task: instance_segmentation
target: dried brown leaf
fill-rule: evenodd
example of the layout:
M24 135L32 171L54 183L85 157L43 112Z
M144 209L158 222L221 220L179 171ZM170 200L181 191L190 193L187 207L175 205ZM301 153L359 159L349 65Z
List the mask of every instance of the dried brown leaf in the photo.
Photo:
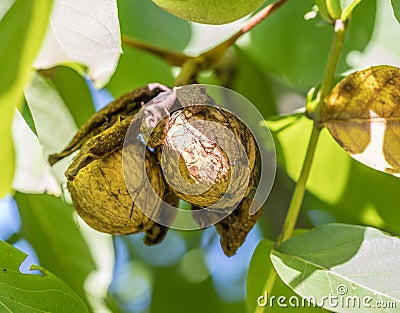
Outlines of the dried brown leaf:
M326 99L321 111L320 122L328 128L331 134L343 149L347 151L353 158L370 167L400 177L400 69L392 66L382 65L352 73L335 86L331 93Z

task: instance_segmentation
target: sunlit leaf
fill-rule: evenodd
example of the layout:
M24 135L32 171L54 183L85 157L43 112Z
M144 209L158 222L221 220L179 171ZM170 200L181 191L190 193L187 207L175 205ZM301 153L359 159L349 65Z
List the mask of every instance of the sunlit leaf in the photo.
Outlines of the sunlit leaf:
M30 127L34 129L35 134L29 131L27 127L21 120L16 117L13 128L14 140L17 150L17 170L13 185L16 190L24 192L28 192L41 193L46 192L51 194L60 195L61 191L58 182L64 181L64 167L57 167L54 172L50 170L47 160L47 156L51 153L59 151L67 144L69 139L76 133L76 127L74 121L55 87L49 79L35 72L31 83L25 87L25 91L26 103L24 109L27 124L34 123ZM58 180L55 179L54 174L57 174Z
M0 277L0 310L4 312L48 312L61 313L66 312L87 313L88 311L83 302L71 289L68 285L47 270L40 266L32 265L31 270L41 270L42 275L34 274L23 274L19 271L19 267L26 257L24 253L16 249L4 242L0 241Z
M35 126L38 138L43 150L42 156L46 163L49 154L61 151L75 134L77 129L74 120L51 80L35 72L32 82L25 89L25 96L30 109ZM62 183L66 181L64 172L71 159L65 159L53 166L52 171L57 178L58 182ZM30 157L29 153L24 153L22 157L26 159ZM33 169L37 165L32 162Z
M18 110L14 116L14 118L12 129L16 154L16 169L13 181L13 189L17 191L35 193L46 193L57 195L61 195L61 189L59 183L53 174L47 161L44 154L43 149L36 134L33 132L19 112Z
M47 195L31 195L18 193L15 197L21 215L22 223L21 234L28 239L34 248L39 258L40 263L70 285L72 289L80 295L82 299L85 299L84 283L88 274L95 269L94 263L85 241L80 232L73 216L73 207L65 204L62 199Z
M321 110L321 123L327 127L334 138L353 158L375 169L400 177L400 145L398 139L400 135L399 127L400 123L400 78L400 69L389 66L378 66L351 74L340 82L332 91Z
M77 130L74 120L55 87L49 79L37 73L34 73L32 81L25 89L25 96L31 112L35 125L39 140L44 148L45 153L48 154L60 151L69 141L75 134Z
M208 0L189 0L185 1L167 0L152 0L157 4L168 12L186 20L196 22L207 24L225 24L236 20L246 15L251 13L266 1L262 0L224 0L220 1Z
M115 0L108 0L100 1L92 0L88 1L70 0L56 1L50 20L50 27L48 28L47 35L41 50L34 64L35 68L48 68L59 64L80 63L88 67L88 73L98 87L103 86L110 78L116 68L121 51L121 44L117 5Z
M10 190L14 172L14 153L11 132L11 126L13 118L15 106L20 105L23 94L23 87L28 81L32 63L37 53L48 22L48 18L52 4L52 0L41 1L17 0L7 12L0 22L0 35L1 39L0 54L0 59L4 61L0 78L0 141L2 145L0 152L1 175L0 184L0 198L7 194Z
M334 312L372 312L397 312L400 301L400 239L389 236L376 229L342 224L327 224L284 242L277 251L273 251L271 256L272 262L282 280L292 288L295 292L304 297L314 296L317 303ZM338 298L337 305L324 298L331 295Z

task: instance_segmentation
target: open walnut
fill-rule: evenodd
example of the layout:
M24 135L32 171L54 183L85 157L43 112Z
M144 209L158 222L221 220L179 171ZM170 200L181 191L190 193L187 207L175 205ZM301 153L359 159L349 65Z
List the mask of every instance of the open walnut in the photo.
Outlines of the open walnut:
M251 175L255 166L257 150L253 136L246 126L230 112L214 106L200 106L186 107L173 113L166 125L166 135L163 150L159 150L159 157L166 166L162 171L173 191L182 199L196 206L205 207L215 206L215 210L220 211L226 208L236 207L249 193L253 185L254 176ZM204 192L201 192L200 188L204 186ZM175 174L178 169L181 175Z
M49 157L49 162L53 164L67 155L79 150L66 172L72 199L78 214L92 227L100 231L115 234L127 234L141 232L146 232L145 243L152 244L160 242L167 232L168 228L152 220L137 207L131 193L132 187L142 203L146 203L146 211L158 212L162 200L177 208L179 198L193 205L193 216L200 227L206 226L208 218L219 217L215 226L221 238L221 244L226 256L234 255L261 214L249 215L248 210L251 200L248 196L258 183L258 150L254 138L246 126L230 112L212 105L213 101L205 92L205 88L200 86L185 90L183 86L171 89L158 84L151 84L145 87L137 89L112 102L93 116L78 132L63 152ZM129 167L135 178L131 180L134 185L127 188L122 165L123 150L131 157ZM142 117L140 133L144 140L135 137L127 142L125 138L133 120L138 116ZM147 197L148 193L143 184L145 174L148 178L152 187L159 199ZM205 216L199 208L206 208L210 211ZM144 149L146 153L141 157L138 152ZM146 174L140 170L144 163Z

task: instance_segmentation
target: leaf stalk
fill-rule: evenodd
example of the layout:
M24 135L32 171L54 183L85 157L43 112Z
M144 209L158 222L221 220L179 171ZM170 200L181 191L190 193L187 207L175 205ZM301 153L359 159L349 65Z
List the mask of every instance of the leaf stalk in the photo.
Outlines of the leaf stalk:
M274 247L278 248L282 243L292 237L301 208L306 190L306 186L311 169L320 133L322 128L319 122L319 117L320 111L325 99L329 94L333 84L343 45L346 34L348 22L340 20L335 21L334 35L322 82L316 105L313 112L306 112L314 117L314 123L302 169L293 194L281 233ZM270 273L267 279L262 294L266 293L271 294L274 285L277 277L276 270L272 266ZM256 306L254 313L263 313L266 307Z

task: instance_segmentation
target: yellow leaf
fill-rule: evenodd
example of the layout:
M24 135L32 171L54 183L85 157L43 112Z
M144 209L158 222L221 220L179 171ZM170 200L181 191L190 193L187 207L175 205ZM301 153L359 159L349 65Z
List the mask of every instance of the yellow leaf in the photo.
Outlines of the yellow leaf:
M320 122L327 127L331 134L341 147L347 151L353 158L370 167L400 177L400 69L392 66L382 65L356 72L348 76L335 86L331 93L326 99L321 111Z

